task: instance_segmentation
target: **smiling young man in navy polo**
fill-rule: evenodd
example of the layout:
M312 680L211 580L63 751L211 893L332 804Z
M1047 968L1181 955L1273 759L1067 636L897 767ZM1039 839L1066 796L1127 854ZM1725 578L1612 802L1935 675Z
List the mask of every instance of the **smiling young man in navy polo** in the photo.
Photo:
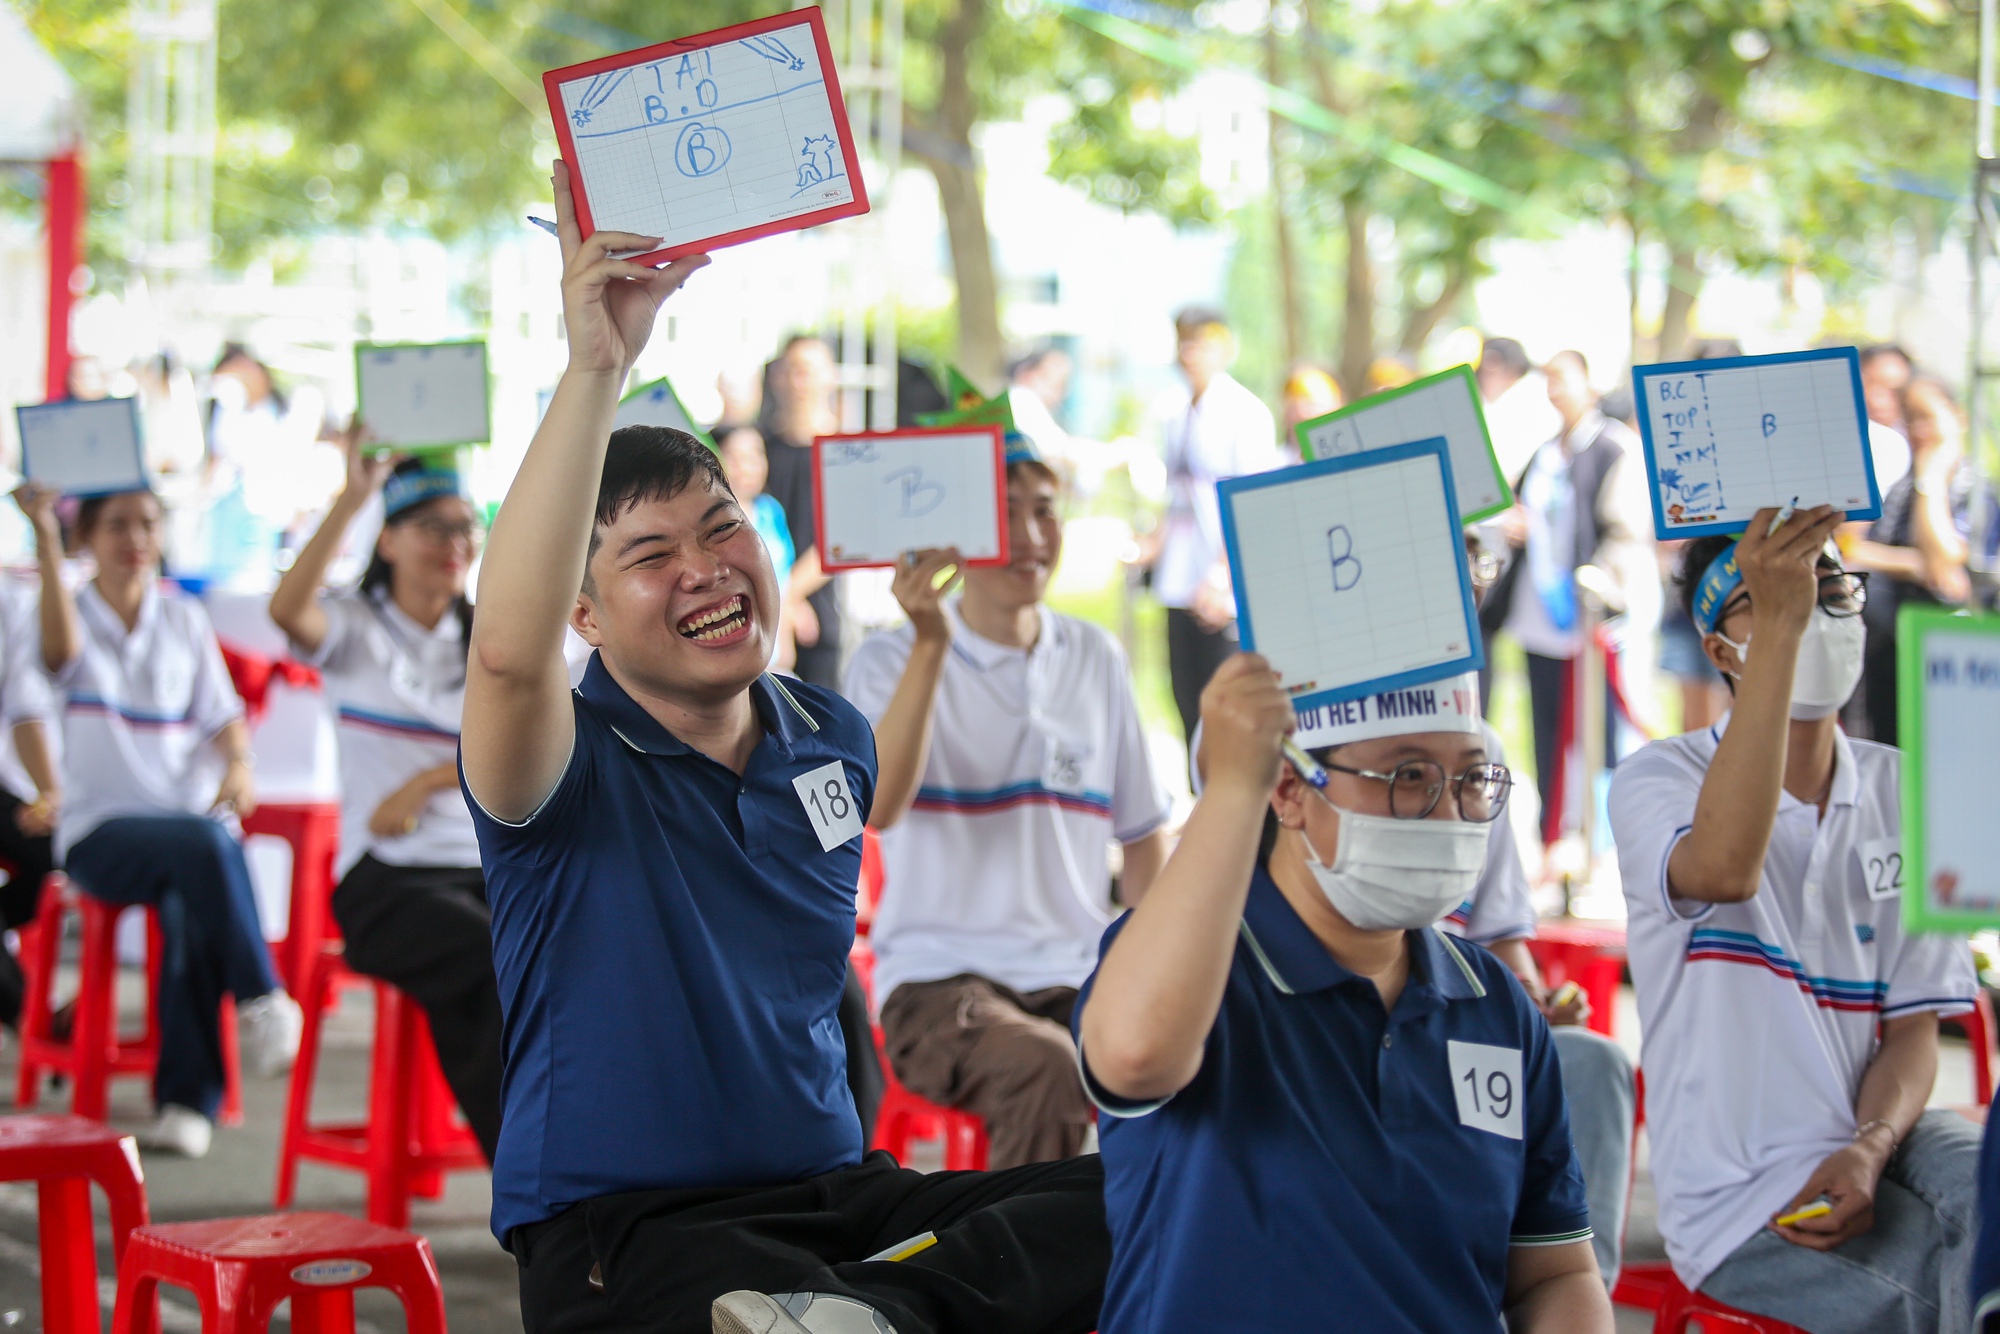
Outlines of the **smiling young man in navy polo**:
M604 230L581 240L563 168L555 179L570 362L496 521L485 558L467 687L461 761L486 868L505 1023L503 1122L494 1165L494 1228L520 1265L523 1320L530 1333L640 1329L675 1334L1083 1334L1095 1325L1108 1253L1097 1159L934 1177L899 1169L885 1153L864 1158L836 1016L853 926L862 827L874 792L874 743L865 720L831 691L767 676L780 601L769 559L709 451L687 434L650 427L611 432L619 390L665 299L706 259L686 258L657 271L610 257L657 240ZM597 650L572 695L560 645L567 622Z

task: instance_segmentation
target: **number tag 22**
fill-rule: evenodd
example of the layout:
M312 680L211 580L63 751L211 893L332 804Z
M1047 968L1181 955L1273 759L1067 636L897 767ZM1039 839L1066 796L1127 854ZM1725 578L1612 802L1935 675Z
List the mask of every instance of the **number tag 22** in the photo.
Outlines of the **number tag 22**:
M1523 1138L1523 1120L1521 1104L1522 1054L1519 1049L1448 1040L1447 1054L1461 1125L1518 1140Z
M862 833L863 823L857 803L849 787L842 762L836 760L796 777L792 781L803 808L825 852L831 851Z
M1881 901L1902 896L1904 881L1901 835L1890 835L1856 843L1856 852L1863 870L1867 892L1871 901Z

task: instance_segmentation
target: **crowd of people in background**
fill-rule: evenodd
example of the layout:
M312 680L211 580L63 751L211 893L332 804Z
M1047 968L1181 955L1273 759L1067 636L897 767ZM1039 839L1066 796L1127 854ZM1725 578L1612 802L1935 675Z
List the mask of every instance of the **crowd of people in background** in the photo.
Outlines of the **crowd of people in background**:
M1626 882L1663 1231L1679 1273L1737 1305L1834 1330L1964 1329L1974 1132L1923 1111L1936 1065L1936 1020L1971 1004L1964 942L1905 942L1891 901L1807 868L1893 832L1897 608L1990 600L2000 514L1949 386L1890 344L1860 353L1881 518L1858 524L1812 509L1742 541L1656 542L1635 402L1574 349L1535 362L1515 339L1485 337L1474 379L1512 506L1469 533L1488 667L1389 720L1298 716L1239 644L1215 483L1297 461L1299 425L1418 375L1408 358L1381 358L1355 386L1312 364L1287 367L1274 408L1231 374L1237 343L1222 311L1191 306L1172 325L1180 389L1156 423L1164 502L1128 559L1164 613L1163 657L1197 803L1180 830L1127 651L1111 632L1048 605L1076 483L1105 466L1063 420L1076 364L1061 346L1028 349L1006 374L1008 565L962 570L952 548L909 553L892 574L902 625L865 634L817 550L811 443L843 425L830 343L798 333L756 375L724 377L712 448L665 428L608 428L645 330L616 301L643 291L566 237L571 360L496 528L477 617L471 591L486 526L451 465L372 452L363 421L332 432L245 347L225 347L202 389L167 357L133 368L156 487L72 505L30 483L20 491L39 583L0 615L0 715L13 739L0 818L0 922L22 925L51 866L106 901L158 905L167 942L151 1149L206 1153L224 1082L217 1006L234 996L253 1072L286 1069L302 1023L264 948L239 828L257 800L248 725L197 593L244 570L279 577L268 612L337 712L343 813L334 908L351 967L403 988L428 1014L442 1069L495 1171L495 1230L519 1261L530 1330L706 1322L726 1330L963 1329L1064 1326L1196 1331L1306 1310L1326 1281L1271 1265L1259 1213L1280 1198L1292 1246L1365 1258L1349 1294L1363 1324L1606 1330L1630 1180L1636 1073L1575 997L1549 994L1527 948L1537 917L1507 801L1520 784L1490 723L1500 643L1519 649L1543 845L1578 827L1591 770L1616 771L1608 807ZM984 1121L993 1176L938 1183L864 1156L887 1062L903 1087ZM884 888L863 973L848 955L862 824L881 838ZM1508 1106L1474 1115L1409 1080L1504 1051L1513 1064L1465 1069ZM1603 659L1602 754L1581 756L1580 675ZM935 380L904 366L902 417L950 406ZM1774 1016L1755 1054L1724 1041L1732 1012ZM1318 791L1278 758L1287 731L1329 774ZM20 1013L19 966L0 956L0 1021ZM114 377L79 358L69 392L101 397ZM681 260L650 280L662 300L700 264ZM1765 1224L1820 1197L1831 1221ZM638 1015L621 998L643 979L660 1004ZM873 1263L915 1236L922 1264ZM1731 340L1705 340L1691 358L1740 356ZM603 1125L664 1127L614 1145ZM1368 1153L1321 1140L1328 1117Z

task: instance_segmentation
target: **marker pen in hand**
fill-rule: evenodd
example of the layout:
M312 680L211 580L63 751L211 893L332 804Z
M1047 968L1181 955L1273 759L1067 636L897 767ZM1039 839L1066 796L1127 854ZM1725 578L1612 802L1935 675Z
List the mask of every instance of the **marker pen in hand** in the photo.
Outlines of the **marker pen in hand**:
M1302 780L1314 788L1323 789L1328 785L1329 778L1326 770L1288 736L1282 742L1283 754L1297 772Z
M526 219L529 223L541 229L551 235L559 237L559 232L556 224L546 219L529 214Z
M1774 1224L1778 1226L1793 1226L1800 1222L1828 1215L1832 1212L1832 1203L1827 1195L1823 1194L1812 1201L1791 1212L1773 1219Z
M1794 515L1799 497L1795 496L1789 502L1784 505L1774 517L1767 531L1767 537L1773 535L1789 521Z

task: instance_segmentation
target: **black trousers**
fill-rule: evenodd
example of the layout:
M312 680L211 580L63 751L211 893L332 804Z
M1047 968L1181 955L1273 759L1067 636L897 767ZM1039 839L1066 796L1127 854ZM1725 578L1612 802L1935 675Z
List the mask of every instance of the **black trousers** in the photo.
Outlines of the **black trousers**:
M346 874L332 897L332 910L345 938L346 962L358 972L387 981L413 998L427 1015L443 1074L490 1164L501 1124L502 1017L492 956L491 917L479 868L394 866L365 855Z
M1184 726L1184 738L1191 739L1200 715L1200 694L1214 673L1227 658L1237 651L1238 643L1233 627L1215 631L1205 629L1188 610L1168 607L1165 611L1168 660L1172 692Z
M21 830L16 818L24 803L12 793L0 788L0 860L11 869L10 878L0 889L0 927L12 930L33 919L43 881L54 868L51 837L28 835ZM25 992L25 980L16 957L0 947L0 1025L17 1028Z
M637 1191L588 1200L546 1222L514 1229L508 1240L520 1269L521 1313L527 1334L646 1331L650 1334L709 1334L711 1301L729 1291L812 1292L849 1296L874 1306L903 1334L1084 1334L1095 1329L1111 1250L1103 1206L1101 1160L1095 1155L995 1172L916 1173L878 1151L857 1166L786 1186ZM928 1231L938 1243L898 1263L865 1259ZM601 1291L588 1282L594 1265L602 1275Z

